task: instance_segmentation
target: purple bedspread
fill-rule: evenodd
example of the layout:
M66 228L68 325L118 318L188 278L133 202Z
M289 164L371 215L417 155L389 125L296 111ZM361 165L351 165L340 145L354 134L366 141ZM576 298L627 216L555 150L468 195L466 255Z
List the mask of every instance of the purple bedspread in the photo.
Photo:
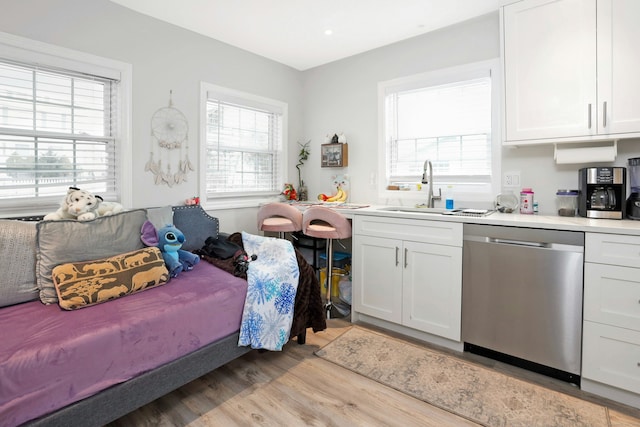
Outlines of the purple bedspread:
M191 271L182 273L165 285L94 306L72 311L64 311L56 305L46 306L37 301L0 309L0 426L14 426L56 410L171 361L239 330L247 286L247 282L202 261Z

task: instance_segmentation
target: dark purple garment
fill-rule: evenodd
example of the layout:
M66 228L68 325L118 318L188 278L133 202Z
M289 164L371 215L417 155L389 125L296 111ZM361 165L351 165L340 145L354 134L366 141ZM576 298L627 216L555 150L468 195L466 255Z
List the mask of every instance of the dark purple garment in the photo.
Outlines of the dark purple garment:
M101 304L72 311L61 310L57 305L43 305L39 300L0 309L0 426L17 425L51 412L180 357L239 330L248 282L202 261L191 271L182 273L167 284Z

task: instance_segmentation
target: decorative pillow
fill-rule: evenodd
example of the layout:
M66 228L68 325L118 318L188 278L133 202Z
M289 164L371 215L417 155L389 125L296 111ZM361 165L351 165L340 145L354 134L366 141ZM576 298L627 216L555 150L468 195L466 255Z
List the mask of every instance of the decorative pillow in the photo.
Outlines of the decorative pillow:
M0 279L0 307L30 301L38 298L38 288L36 284L35 268L36 256L36 222L12 220L0 220L0 272L2 272L2 279Z
M71 263L59 265L53 269L53 280L58 297L60 307L67 310L76 309L97 304L166 283L170 277L160 250L156 246L118 255L110 258L78 263Z
M46 304L57 303L58 299L52 278L53 268L61 264L101 259L143 248L144 246L140 238L140 232L142 225L146 220L146 210L138 209L119 213L86 221L67 220L55 221L42 221L37 224L36 263L36 279L40 294L41 301Z

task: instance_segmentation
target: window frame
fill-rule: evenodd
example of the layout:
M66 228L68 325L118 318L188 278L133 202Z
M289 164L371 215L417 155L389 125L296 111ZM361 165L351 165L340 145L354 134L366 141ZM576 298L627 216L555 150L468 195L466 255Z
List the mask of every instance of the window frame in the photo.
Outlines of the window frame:
M287 172L287 152L288 140L287 136L288 124L288 103L220 86L206 82L201 82L200 93L200 130L199 147L200 161L199 186L200 202L205 209L230 209L250 207L256 207L263 203L271 201L280 194ZM209 99L209 93L214 94L213 98L228 102L232 102L238 105L245 105L249 108L258 108L278 111L282 113L281 145L278 160L278 173L276 179L276 190L267 192L248 192L244 194L231 194L227 193L215 194L207 194L206 181L207 169L207 103Z
M65 70L119 80L115 110L117 129L115 133L115 153L116 157L114 175L116 179L116 199L125 206L131 206L133 201L133 191L130 185L125 184L132 182L132 162L133 156L131 120L132 80L132 68L131 64L29 39L6 33L0 32L0 57L6 60L30 64L41 64L49 68ZM39 215L57 209L63 196L51 196L38 199L34 199L33 203L0 201L0 217Z
M489 183L451 182L451 178L456 177L440 178L435 174L433 184L434 194L438 195L438 188L442 188L443 194L448 185L453 185L456 200L467 202L484 202L492 200L500 192L501 182L501 113L502 107L501 94L502 76L499 58L488 60L411 75L378 83L378 160L378 184L377 193L379 200L423 200L426 196L426 189L424 185L421 191L405 191L387 190L388 178L387 174L389 163L388 143L386 139L387 132L386 97L388 93L433 86L444 85L476 78L490 76L491 80L491 178Z

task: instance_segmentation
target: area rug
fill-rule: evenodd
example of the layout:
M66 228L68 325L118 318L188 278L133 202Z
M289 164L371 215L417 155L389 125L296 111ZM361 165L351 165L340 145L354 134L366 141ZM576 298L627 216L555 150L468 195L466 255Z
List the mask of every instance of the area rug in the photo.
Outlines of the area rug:
M435 406L485 426L572 426L606 427L610 425L607 408L505 375L449 355L417 346L391 337L354 326L321 349L314 352L317 356Z

